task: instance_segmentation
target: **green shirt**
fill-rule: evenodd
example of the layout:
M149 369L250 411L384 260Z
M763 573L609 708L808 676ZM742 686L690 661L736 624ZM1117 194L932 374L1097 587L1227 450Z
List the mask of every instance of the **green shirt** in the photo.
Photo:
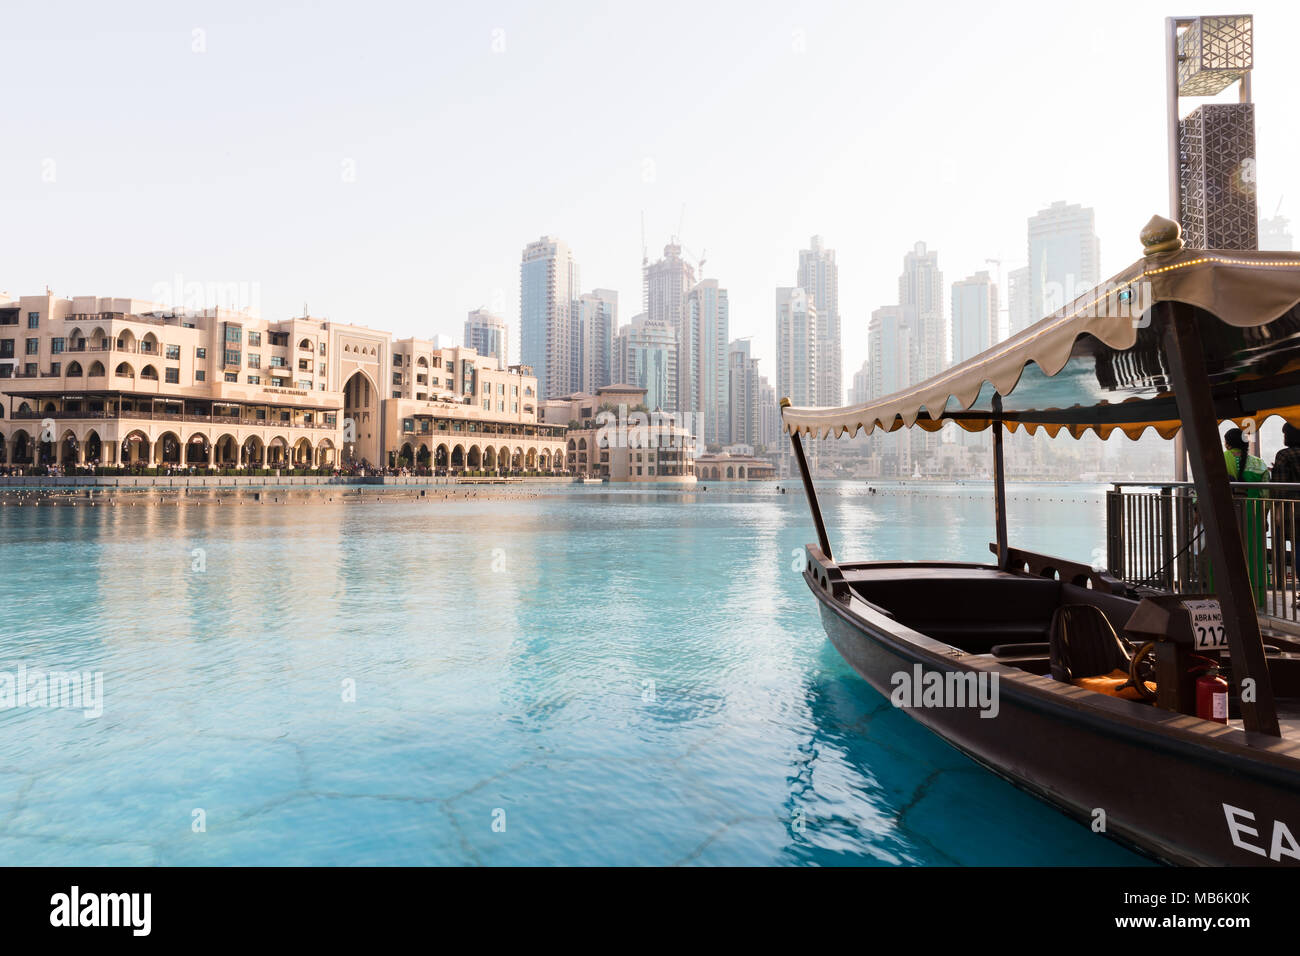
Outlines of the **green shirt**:
M1229 449L1224 449L1225 462L1230 480L1245 482L1264 482L1269 480L1269 469L1263 460L1257 457L1246 454L1239 456L1236 451ZM1261 497L1264 489L1248 491L1248 497ZM1244 474L1238 474L1239 462L1244 458Z

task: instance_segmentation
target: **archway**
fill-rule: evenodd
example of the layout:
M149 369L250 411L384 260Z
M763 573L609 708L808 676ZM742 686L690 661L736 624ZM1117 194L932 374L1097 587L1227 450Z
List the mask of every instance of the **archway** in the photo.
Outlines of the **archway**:
M432 454L427 443L422 442L418 450L416 457L417 465L421 468L429 468L432 458Z
M65 468L77 464L79 443L72 432L68 431L64 435L60 443L59 452L59 460Z
M243 468L259 468L264 466L265 458L265 445L258 436L250 436L244 441L240 451L240 463Z
M318 445L316 451L317 467L322 468L331 468L336 464L335 455L335 449L331 440L327 439L323 439Z
M479 470L482 466L482 453L478 445L472 445L468 451L467 460L468 467L473 470Z
M485 469L491 471L496 469L496 451L490 445L484 452L483 460Z
M451 455L451 467L458 470L464 468L465 452L463 445L457 444L453 449Z
M288 444L285 438L277 436L266 445L266 456L267 466L276 468L285 467L288 461Z
M83 377L83 369L80 363L74 360L74 361L68 363L65 373L66 377Z
M436 449L435 454L435 468L445 469L449 466L450 454L447 444L439 444Z
M137 430L130 433L121 441L120 460L123 465L146 465L150 462L151 443L144 433Z
M293 466L296 468L308 468L312 466L313 455L312 454L312 445L308 438L302 437L294 444L293 453Z
M207 436L201 433L194 433L186 443L185 458L185 464L195 466L205 466L209 463L210 445Z
M33 463L34 445L29 434L26 430L20 429L14 435L12 441L13 447L12 464L19 465L29 465Z
M234 436L229 434L222 434L215 443L212 460L215 465L225 468L238 466L238 444Z
M155 463L161 465L171 464L180 465L182 454L182 446L179 438L174 432L166 432L154 443Z
M105 373L105 368L102 362L96 360L91 365L89 370L88 377L104 377Z
M359 368L349 376L343 386L344 402L344 444L343 449L345 460L364 461L372 465L379 460L380 451L377 436L379 392L371 377Z

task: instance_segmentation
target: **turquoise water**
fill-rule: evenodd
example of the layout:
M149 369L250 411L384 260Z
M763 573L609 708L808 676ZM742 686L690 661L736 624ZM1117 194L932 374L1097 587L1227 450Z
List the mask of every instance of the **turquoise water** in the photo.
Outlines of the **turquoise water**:
M0 864L1130 864L1141 860L995 778L933 737L865 685L828 645L794 557L813 534L801 494L777 494L772 484L713 484L697 493L617 486L538 488L536 498L296 506L0 507L0 668L103 671L103 715L89 720L80 710L16 708L0 712ZM987 559L992 516L988 484L886 486L869 498L862 483L828 484L822 501L838 556ZM1088 559L1103 538L1103 504L1099 486L1011 486L1012 543Z

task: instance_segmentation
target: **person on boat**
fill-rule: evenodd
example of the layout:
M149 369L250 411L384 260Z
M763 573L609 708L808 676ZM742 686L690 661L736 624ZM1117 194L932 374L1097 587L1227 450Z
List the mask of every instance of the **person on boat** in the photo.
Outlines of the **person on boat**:
M1267 496L1265 488L1247 490L1245 497L1242 530L1249 574L1257 606L1264 604L1267 577L1265 518L1264 505L1257 500ZM1263 483L1270 480L1269 469L1262 459L1249 454L1248 444L1240 428L1233 428L1224 434L1225 461L1230 482Z
M1286 421L1282 428L1284 445L1276 454L1272 469L1272 481L1276 482L1300 484L1300 429ZM1300 503L1284 506L1281 516L1283 543L1291 545L1297 585L1300 586L1300 532ZM1278 496L1290 500L1300 499L1300 488L1279 491ZM1300 606L1300 593L1295 600Z

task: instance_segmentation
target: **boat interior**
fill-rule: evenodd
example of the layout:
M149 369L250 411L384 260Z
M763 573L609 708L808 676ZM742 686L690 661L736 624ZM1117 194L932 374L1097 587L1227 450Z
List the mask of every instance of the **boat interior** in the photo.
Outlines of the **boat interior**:
M1155 706L1155 670L1145 665L1130 673L1131 662L1144 640L1126 629L1144 594L1084 565L1013 550L1013 567L1005 572L993 566L929 563L840 564L838 568L848 589L871 608L911 630L969 654L1034 674L1065 681L1088 690ZM1300 636L1264 628L1265 651L1284 738L1300 741ZM1209 653L1228 677L1231 672L1231 660L1226 649ZM1229 694L1229 724L1241 728L1239 701ZM1133 682L1145 679L1149 695L1139 693ZM1194 714L1194 700L1177 709Z

